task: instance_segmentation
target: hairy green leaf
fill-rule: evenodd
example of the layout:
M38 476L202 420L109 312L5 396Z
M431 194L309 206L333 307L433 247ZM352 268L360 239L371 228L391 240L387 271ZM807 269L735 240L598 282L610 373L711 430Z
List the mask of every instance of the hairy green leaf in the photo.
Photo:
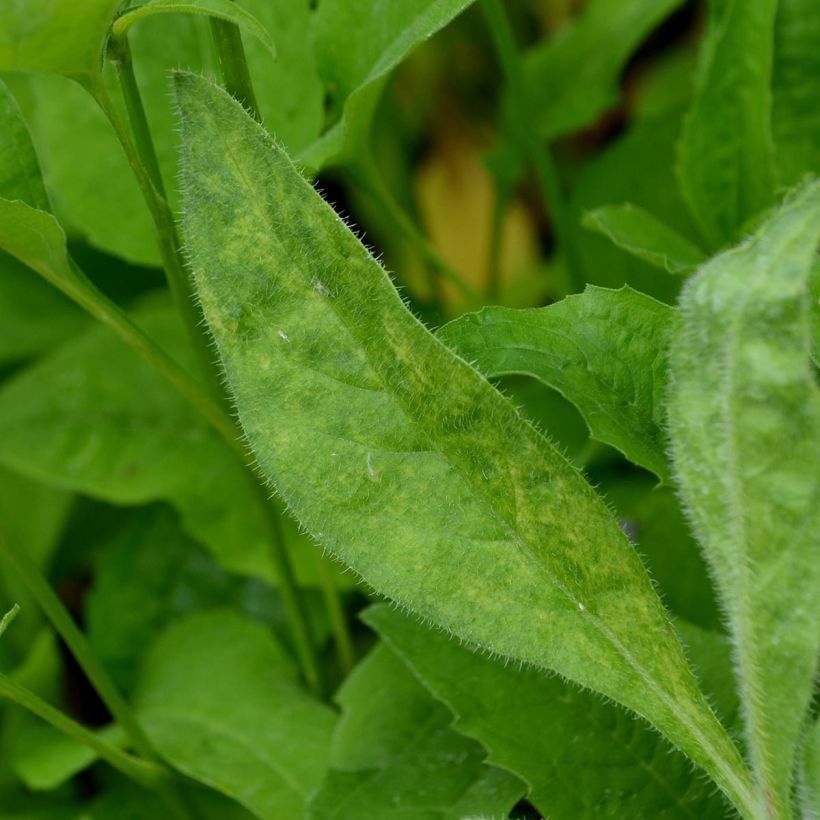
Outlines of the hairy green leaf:
M302 154L301 158L309 167L320 168L330 163L351 159L357 151L366 150L372 117L381 92L390 72L416 47L443 27L470 5L474 0L366 0L322 0L314 16L314 44L318 68L339 120Z
M675 466L686 506L712 568L733 635L747 740L754 768L768 802L786 808L797 742L812 691L820 642L816 605L820 594L820 559L816 534L820 526L820 483L816 477L820 458L820 393L809 363L808 293L807 278L820 234L820 183L815 182L795 195L746 242L708 262L688 284L681 298L680 320L674 334L670 362L669 427Z
M402 658L430 691L456 714L455 729L481 742L489 750L489 761L517 773L529 783L529 800L546 817L587 819L637 817L668 818L725 818L726 807L707 782L693 782L689 760L669 747L662 737L621 710L597 697L533 669L522 669L474 654L438 630L430 630L382 603L368 609L363 617Z
M307 798L319 785L326 766L335 715L328 707L310 698L297 684L298 672L276 642L260 627L227 610L195 615L171 627L148 652L136 698L141 721L163 757L183 773L239 801L262 820L304 817Z
M343 713L334 735L329 770L322 785L310 803L310 820L359 820L366 813L383 819L411 817L415 820L455 820L476 816L505 816L526 791L523 783L510 773L485 764L486 751L478 743L457 733L451 726L453 717L448 709L436 701L384 644L377 646L346 681L337 698Z
M620 76L629 57L650 31L682 4L682 0L592 0L585 4L577 21L567 24L552 37L543 41L530 50L525 59L525 69L536 126L544 139L551 139L590 124L605 110L618 102Z
M140 504L166 498L179 510L185 529L211 548L221 564L235 571L274 579L263 515L250 489L251 478L224 442L152 366L102 326L96 326L6 382L0 390L0 462L33 478L119 504ZM187 348L185 334L173 310L164 303L148 304L134 315L139 325L162 345L182 355L182 360L193 365L195 359Z
M112 35L120 38L126 35L131 27L144 18L160 14L177 13L198 14L224 20L240 26L262 43L272 56L276 55L275 44L269 32L256 17L231 0L150 0L135 7L127 8L112 24Z
M804 746L798 781L800 804L805 820L817 820L820 816L820 720L815 719L807 733Z
M519 310L492 306L463 316L440 329L437 336L490 378L515 373L529 375L556 389L577 406L595 438L620 450L632 461L650 470L663 479L668 477L663 430L664 410L662 404L667 382L666 348L673 311L667 306L626 287L616 291L589 286L583 294L571 296L548 307Z
M816 80L820 73L820 18L814 0L778 0L774 36L774 62L772 80L772 126L780 184L791 185L798 183L806 173L820 173L820 89Z
M603 206L587 212L582 220L584 226L605 236L620 248L647 262L672 274L688 273L705 260L703 252L685 237L647 211L630 203L619 205Z
M64 75L85 82L100 73L102 66L102 52L111 21L122 0L52 0L46 3L35 0L13 0L3 4L3 24L0 28L0 71L21 71Z
M713 250L736 239L744 223L772 203L775 183L773 147L771 129L771 82L774 22L777 0L713 0L710 5L709 23L701 45L694 99L686 118L678 149L678 176L681 188L703 237Z
M432 336L406 309L384 270L237 102L204 79L183 73L176 76L184 140L185 237L203 310L217 343L242 424L260 464L306 529L378 589L476 645L557 671L624 704L645 716L714 776L741 806L750 800L738 752L705 703L641 561L602 500L578 472L477 373Z

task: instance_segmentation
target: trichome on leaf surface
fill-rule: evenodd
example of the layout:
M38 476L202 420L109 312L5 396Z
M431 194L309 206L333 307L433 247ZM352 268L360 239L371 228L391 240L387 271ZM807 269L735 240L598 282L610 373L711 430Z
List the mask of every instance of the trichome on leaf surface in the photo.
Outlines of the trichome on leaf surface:
M820 743L815 695L820 641L820 263L819 9L810 0L523 0L193 0L0 2L0 820L156 818L194 819L725 818L796 820L820 817Z

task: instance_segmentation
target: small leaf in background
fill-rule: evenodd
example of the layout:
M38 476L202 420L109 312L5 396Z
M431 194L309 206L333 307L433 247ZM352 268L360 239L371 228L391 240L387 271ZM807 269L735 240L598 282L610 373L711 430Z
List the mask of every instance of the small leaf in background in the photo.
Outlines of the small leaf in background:
M343 710L333 738L330 767L318 792L312 798L308 815L311 820L359 820L367 814L381 819L411 817L415 820L459 820L468 816L505 816L526 791L524 784L511 773L485 764L486 751L480 744L457 733L452 727L453 715L446 707L436 702L391 650L381 644L351 673L336 698Z
M518 774L530 786L528 799L544 817L588 819L635 817L720 819L726 817L726 806L706 781L692 780L689 761L649 728L635 720L626 712L592 694L530 668L519 668L473 653L438 630L431 630L382 603L367 609L364 618L441 702L447 704L456 716L455 729L482 744L489 752L488 761ZM721 639L705 632L711 644Z
M628 458L664 479L668 477L663 430L664 411L662 404L667 382L665 356L658 354L666 348L673 311L669 307L629 288L613 291L589 286L583 294L573 295L547 307L519 310L491 306L461 317L438 330L438 337L490 378L516 373L530 375L559 391L577 406L595 438L622 451Z
M307 165L316 169L343 159L352 159L356 151L366 150L372 118L380 93L389 74L412 50L443 27L471 4L474 0L405 0L399 3L388 0L323 0L314 14L313 26L315 55L319 72L332 103L332 112L338 121L299 157ZM346 36L340 37L338 32L346 32Z
M159 14L198 14L224 20L237 25L264 45L273 58L276 54L275 44L269 32L253 15L231 0L148 0L139 7L126 9L113 23L112 32L114 37L124 37L132 26L144 18Z
M620 248L671 274L689 273L706 259L703 252L686 238L645 210L629 203L621 205L604 206L587 212L583 219L584 227L602 234Z
M640 560L601 498L555 448L515 412L514 407L473 370L435 339L406 309L384 270L237 102L202 77L176 75L183 130L184 233L199 299L215 338L243 426L260 465L302 524L326 547L344 559L375 588L476 645L559 672L638 711L678 744L743 806L752 802L739 753L706 704Z
M529 51L525 59L525 67L535 125L543 139L551 139L591 124L604 111L618 103L620 76L629 57L651 30L682 4L682 0L590 0L584 6L577 20L567 24L552 37L544 40Z
M328 707L308 696L299 686L296 668L265 629L227 610L195 615L172 626L153 646L147 654L136 699L141 722L163 757L181 772L239 801L262 820L303 817L309 796L318 787L326 767L335 715Z
M743 2L715 0L710 5L707 31L701 43L694 98L686 117L678 149L678 177L682 192L711 251L737 239L742 225L773 202L775 180L771 120L771 80L776 0L747 0Z
M11 378L0 387L0 463L35 479L120 504L139 504L166 499L177 507L187 532L207 545L225 568L273 580L274 576L262 511L253 496L250 477L224 442L160 373L104 327L97 325ZM135 321L164 348L175 352L186 364L194 361L178 318L164 300L153 300L134 313ZM50 215L32 212L38 219L51 220Z
M34 0L20 0L3 5L3 24L0 30L0 71L27 72L58 74L85 82L99 75L102 67L102 51L111 21L122 0L84 0L80 3L70 0L52 0L46 4Z
M820 89L816 80L820 73L820 21L815 0L778 0L774 32L774 63L772 77L772 127L780 184L789 186L800 182L807 173L820 173Z
M767 800L781 808L787 805L798 740L811 697L820 641L820 622L816 617L820 572L816 535L820 527L820 481L816 480L820 457L820 393L809 362L809 306L807 281L820 235L820 183L815 182L795 194L746 242L708 262L687 284L680 301L680 317L671 347L671 387L668 398L670 439L683 499L715 576L734 639L738 684L744 711L746 738L755 771Z

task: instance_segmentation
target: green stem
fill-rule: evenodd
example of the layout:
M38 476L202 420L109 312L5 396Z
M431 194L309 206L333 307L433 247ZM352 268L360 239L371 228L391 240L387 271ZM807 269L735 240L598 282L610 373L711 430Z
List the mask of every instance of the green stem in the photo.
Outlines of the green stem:
M169 779L170 773L162 766L152 761L141 759L114 746L46 702L32 692L4 674L0 673L0 695L25 708L63 733L95 751L100 757L125 775L144 786L155 788L160 781Z
M143 757L150 760L159 759L152 744L138 723L126 701L113 681L92 652L85 638L56 594L31 559L16 547L0 529L0 552L5 554L29 591L42 609L58 633L63 639L81 668L118 724L123 728L137 752Z
M133 141L126 125L102 82L91 90L109 120L123 148L154 222L158 247L169 288L213 394L222 397L219 380L202 326L201 316L197 308L191 283L179 253L180 244L173 216L166 200L157 158L134 73L127 42L119 41L112 48L123 98L134 135Z
M1 637L15 618L16 618L20 611L20 605L15 603L12 607L0 620L0 635Z
M247 62L240 29L236 24L223 19L212 17L209 21L226 90L244 105L249 112L257 121L261 122L261 117Z
M366 169L363 165L350 170L351 177L373 200L380 208L383 215L390 221L397 232L401 234L411 243L428 266L440 277L450 282L471 305L480 305L480 297L459 275L453 268L444 261L429 241L400 206L374 170Z
M317 550L316 555L320 580L323 596L330 619L337 655L341 670L345 676L352 670L355 662L352 640L348 622L345 616L338 587L336 585L329 560Z
M493 209L490 248L488 262L487 281L486 290L487 300L490 304L497 302L500 293L501 275L501 255L504 223L504 219L509 198L506 187L496 183L495 192L495 200Z
M550 148L541 141L531 125L529 94L513 31L501 0L482 0L482 9L499 60L507 80L514 108L516 138L521 144L534 171L542 197L551 216L554 232L558 245L565 255L572 277L580 276L573 243L568 209L560 181ZM578 279L575 286L582 287L584 282Z
M299 593L281 526L280 518L273 506L273 501L266 497L264 488L259 481L254 481L254 487L258 500L263 506L271 547L271 555L276 571L279 584L279 591L289 623L293 640L305 682L310 690L317 695L321 692L321 680L316 652L302 597Z

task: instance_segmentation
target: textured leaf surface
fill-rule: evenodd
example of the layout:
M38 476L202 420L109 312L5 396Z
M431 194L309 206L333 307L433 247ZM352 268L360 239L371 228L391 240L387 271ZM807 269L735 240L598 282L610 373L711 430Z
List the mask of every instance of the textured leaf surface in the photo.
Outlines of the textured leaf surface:
M102 65L102 50L111 20L122 0L84 0L80 3L70 0L51 0L47 2L32 0L13 0L4 2L2 12L3 24L0 28L0 71L21 71L56 74L82 79L99 73Z
M736 750L703 701L664 612L637 555L604 504L579 473L476 372L443 346L407 311L383 269L236 102L201 77L177 75L184 139L185 237L203 310L215 337L243 426L260 464L304 526L376 588L475 644L558 671L637 710L669 735L742 803L748 798Z
M806 173L820 173L820 90L816 77L820 76L820 17L814 0L778 0L774 36L774 63L772 81L772 125L780 184L791 185L798 183Z
M308 165L319 168L343 154L348 159L351 151L365 149L372 116L381 90L390 72L415 48L443 27L471 4L473 0L344 0L324 0L319 5L313 21L315 35L314 44L318 69L339 118L332 128L306 151L303 158Z
M454 711L457 730L481 742L489 751L489 761L517 773L529 783L529 799L545 817L589 819L634 817L683 818L725 818L727 808L708 783L692 778L690 764L684 756L670 748L663 738L622 710L597 697L533 669L521 669L473 653L439 631L429 629L383 604L369 608L363 617L400 656L430 691Z
M246 472L228 447L160 373L105 328L96 326L5 383L0 391L0 462L33 478L119 504L140 504L164 498L176 505L186 530L207 545L227 568L273 579L262 513L255 504ZM167 349L182 353L185 362L196 361L186 347L184 331L171 307L153 303L136 314L137 323Z
M807 278L820 233L820 184L812 183L773 214L757 234L742 245L713 259L689 282L681 298L680 319L671 348L670 435L683 498L713 570L734 637L738 675L752 760L769 800L786 806L797 741L811 695L820 641L817 602L820 597L820 559L817 536L820 525L820 394L809 363Z
M297 684L298 672L272 638L260 627L226 610L193 616L171 627L149 651L136 698L141 721L163 757L182 772L234 798L263 820L304 817L307 798L318 786L325 769L335 717L329 708L308 696Z
M678 150L678 174L681 187L702 234L713 250L736 239L743 223L772 203L775 183L773 147L771 129L771 81L774 23L776 0L716 0L711 5L708 25L701 46L694 100L687 115Z
M504 817L525 792L525 785L510 773L485 764L486 751L480 744L459 734L451 727L453 716L447 708L434 700L390 649L380 644L357 668L346 681L337 698L344 712L334 735L329 772L310 804L310 820L361 820L365 815L418 820L460 820L465 817L482 816Z
M117 37L123 37L130 28L142 19L159 14L179 13L200 14L234 23L259 40L274 57L276 53L274 42L270 34L256 17L231 0L149 0L136 8L128 10L116 19L112 27L112 33Z
M644 209L627 203L622 205L604 206L585 213L583 222L584 226L605 236L622 249L647 262L672 274L688 273L704 260L704 255L700 249L683 236Z
M673 311L665 305L626 287L616 291L589 286L583 294L571 296L549 307L519 310L491 306L459 318L440 329L437 336L490 378L514 373L530 375L558 390L578 407L594 437L621 450L629 459L665 479L668 473L663 432L663 398L667 381L666 348Z
M526 57L525 70L537 126L542 137L549 139L590 124L604 111L618 102L620 75L629 57L649 32L681 4L681 0L593 0L585 4L577 21L566 25L551 38L533 48Z

